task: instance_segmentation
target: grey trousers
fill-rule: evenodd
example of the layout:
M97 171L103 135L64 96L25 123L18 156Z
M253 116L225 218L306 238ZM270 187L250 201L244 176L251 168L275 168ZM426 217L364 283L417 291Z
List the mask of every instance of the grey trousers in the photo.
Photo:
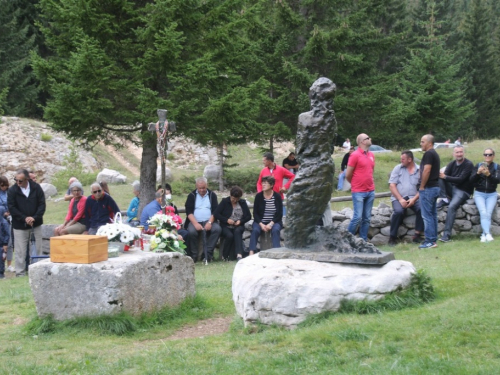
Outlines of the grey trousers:
M15 264L15 268L16 276L25 276L26 260L26 253L28 248L30 233L31 229L21 230L13 229L14 235ZM42 230L41 225L33 229L35 237L36 243L36 247L37 255L41 255L42 251Z

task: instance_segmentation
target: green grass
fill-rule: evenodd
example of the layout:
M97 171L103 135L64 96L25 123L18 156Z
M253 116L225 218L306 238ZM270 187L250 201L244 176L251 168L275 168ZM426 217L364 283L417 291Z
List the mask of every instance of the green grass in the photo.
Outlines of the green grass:
M180 324L196 324L197 319L218 316L235 316L231 292L231 280L234 263L213 263L208 266L196 265L196 292L200 302L197 313L183 311L172 315L161 324L142 324L133 332L120 336L95 327L67 326L48 333L28 333L28 324L37 316L27 278L3 280L0 292L0 374L115 374L119 373L172 374L474 374L499 374L500 362L500 326L498 286L498 270L500 266L500 253L495 243L482 244L476 239L465 238L422 252L412 245L399 245L393 248L397 259L408 260L431 277L438 297L432 302L412 308L384 310L370 314L347 312L327 315L291 331L276 327L260 326L245 330L239 318L234 318L230 331L224 335L181 340L167 340Z

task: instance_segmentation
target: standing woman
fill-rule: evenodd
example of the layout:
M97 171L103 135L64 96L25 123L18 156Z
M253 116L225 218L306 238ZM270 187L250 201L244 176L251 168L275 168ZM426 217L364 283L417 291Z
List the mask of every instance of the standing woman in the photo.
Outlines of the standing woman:
M253 213L254 221L252 225L252 230L249 248L249 254L252 255L256 252L257 242L262 231L271 233L272 245L273 248L280 248L280 232L282 228L283 204L281 197L281 195L274 191L275 179L271 176L264 176L261 180L263 190L255 196Z
M243 252L243 240L244 224L251 219L251 214L245 199L241 200L244 191L238 186L234 186L230 192L230 197L222 199L214 213L214 217L218 220L222 228L222 236L225 238L223 250L223 258L226 260L234 259L234 253L236 253L236 259L238 260L242 258Z
M489 242L494 240L490 233L491 222L492 214L497 204L497 186L500 181L498 167L494 160L495 153L493 149L488 148L483 151L484 162L478 163L473 170L471 176L470 180L474 185L475 190L474 195L475 202L480 214L480 220L482 229L481 242Z
M79 181L76 181L71 184L69 189L73 196L72 200L70 202L67 215L63 224L55 228L54 231L55 236L58 236L70 234L82 234L86 230L85 213L85 208L87 197L83 195L83 187Z
M7 271L12 272L16 271L12 265L13 253L13 238L12 223L11 225L12 219L8 208L7 201L7 191L9 187L8 179L4 176L0 176L0 206L4 208L4 217L7 221L9 225L8 231L10 236L6 257L7 263Z

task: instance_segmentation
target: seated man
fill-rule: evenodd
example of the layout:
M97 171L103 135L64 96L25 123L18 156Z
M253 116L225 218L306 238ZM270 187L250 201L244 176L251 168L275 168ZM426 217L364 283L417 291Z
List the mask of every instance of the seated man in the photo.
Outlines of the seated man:
M185 225L189 233L187 238L188 252L196 263L198 252L198 237L201 232L204 237L204 244L207 255L206 261L209 262L213 259L214 249L222 230L219 224L215 222L214 213L218 205L217 195L207 188L207 178L201 177L196 179L196 189L189 194L185 203L185 207L187 218Z
M143 209L141 214L140 223L141 226L144 226L144 229L147 230L149 226L148 220L162 209L161 206L163 192L162 188L155 193L155 199L146 205Z
M254 221L252 225L252 230L249 247L249 254L252 255L255 253L257 246L257 242L262 231L267 232L271 232L272 246L273 248L277 248L281 247L280 242L280 232L283 226L282 221L283 203L281 197L277 192L273 191L275 180L273 176L264 176L261 180L262 191L256 195L254 203L253 213Z
M120 210L112 197L105 193L99 183L95 182L91 186L92 195L88 196L86 201L85 208L86 230L83 234L95 235L100 227L108 223L111 223L115 216Z
M420 171L419 167L414 161L413 153L410 151L403 151L401 154L401 163L394 168L390 176L389 183L390 190L392 194L391 198L393 209L393 213L391 217L390 228L390 234L389 245L393 246L396 244L398 229L402 222L407 208L411 208L416 212L415 233L413 237L413 242L421 242L420 234L424 229L424 224L422 219L419 201L419 195L417 187Z
M440 172L439 187L440 185L440 196L444 198L437 204L438 210L446 205L449 205L443 234L439 241L446 242L451 241L451 233L455 219L457 210L471 195L473 191L473 186L469 180L474 167L473 163L464 157L464 146L455 146L453 153L454 160L447 165L444 172ZM448 201L448 197L451 197L451 202Z

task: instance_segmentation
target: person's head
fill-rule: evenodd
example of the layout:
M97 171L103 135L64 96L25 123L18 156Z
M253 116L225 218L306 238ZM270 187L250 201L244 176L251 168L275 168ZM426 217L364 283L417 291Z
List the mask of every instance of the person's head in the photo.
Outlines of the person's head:
M456 145L458 146L455 146L453 152L453 156L456 161L460 163L463 161L465 152L464 149L464 147L460 145L461 146Z
M414 157L412 151L406 150L401 153L401 157L400 159L401 163L404 167L408 167L409 166L413 163Z
M372 143L371 142L371 138L366 134L362 133L357 136L357 146L364 150L368 150Z
M238 186L233 186L230 191L230 199L232 203L235 203L239 201L243 194L243 190Z
M71 177L68 182L68 186L69 186L74 182L79 180L75 177Z
M170 184L169 183L165 183L165 194L172 194L172 188ZM157 190L162 189L161 183L159 186L158 184Z
M492 148L488 148L483 151L484 160L489 164L492 162L493 162L495 156L495 152Z
M346 142L350 142L349 138L346 138Z
M295 155L292 151L288 156L289 161L290 160L294 160L295 159Z
M37 175L35 173L31 172L29 172L29 177L32 181L37 182Z
M99 182L101 186L105 193L106 192L109 196L110 194L110 190L108 185L106 181L101 181Z
M199 195L203 197L207 194L208 185L207 184L207 179L204 177L200 177L196 179L196 189Z
M269 167L270 168L274 166L274 156L272 153L268 152L265 152L263 156L263 163L265 167Z
M434 136L430 134L427 134L421 137L420 145L423 151L426 151L432 149L434 146Z
M9 187L8 179L4 176L0 176L0 189L3 191L7 190Z
M349 151L350 154L354 152L355 151L355 147L352 145L351 144Z
M28 186L29 182L29 172L25 169L20 169L16 171L15 177L15 181L19 187L25 188Z
M461 137L460 136L456 139L459 141L461 141Z
M267 191L272 190L275 184L275 178L271 176L263 176L261 180L263 191Z
M83 193L83 188L82 184L78 181L74 181L69 187L69 189L74 198L77 200L82 197Z
M159 203L161 204L162 202L162 198L164 190L163 189L159 189L155 194L155 200Z
M133 194L137 197L139 196L140 192L140 183L136 183L132 185L133 189Z
M102 188L101 184L97 182L94 182L91 186L91 193L94 197L97 200L101 199L104 195L104 191Z

